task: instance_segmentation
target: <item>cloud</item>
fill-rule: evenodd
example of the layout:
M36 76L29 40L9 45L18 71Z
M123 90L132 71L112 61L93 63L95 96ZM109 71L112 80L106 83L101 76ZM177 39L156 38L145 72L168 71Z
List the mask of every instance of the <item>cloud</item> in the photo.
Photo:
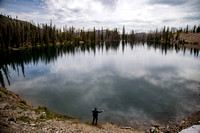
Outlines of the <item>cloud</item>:
M113 10L111 11L115 10L116 7L118 2L120 1L118 0L98 0L104 7L104 9L109 10Z
M182 19L187 21L200 20L200 16L198 15L196 16L191 16L183 17Z
M150 0L149 3L152 4L160 4L172 6L177 6L182 5L188 2L188 0Z
M116 3L120 0L97 0L99 1L104 5L108 6L112 6L116 5Z
M21 19L30 21L31 20L44 23L49 23L51 18L53 20L53 24L56 24L58 28L65 26L65 25L72 26L72 25L77 28L84 28L86 29L96 27L96 29L103 27L112 29L115 27L121 30L124 25L127 31L134 29L136 31L147 31L152 30L163 27L164 25L172 27L184 27L188 24L189 25L198 25L200 20L198 16L200 11L199 7L200 1L198 0L193 0L189 1L185 0L176 1L170 0L169 1L163 0L142 0L138 1L134 0L74 0L39 0L29 1L21 0L17 1L11 0L7 1L3 0L0 6L0 12L8 14L13 16L17 16Z
M166 19L161 22L165 23L170 22L174 22L176 20L172 19Z
M9 88L21 95L26 99L31 101L35 101L35 104L50 107L53 111L75 115L86 117L86 118L91 116L88 110L95 106L102 107L106 112L102 118L108 122L116 119L125 120L134 120L138 119L143 120L152 120L159 121L160 119L169 121L169 116L173 116L177 117L178 121L182 119L184 115L188 112L198 111L199 107L199 90L197 86L199 82L199 77L200 73L199 69L200 63L197 58L189 57L190 51L186 49L186 54L183 58L183 50L178 53L172 50L168 50L168 55L162 55L161 49L156 49L152 47L145 46L140 45L136 46L131 51L129 43L125 47L125 53L122 52L123 46L119 44L119 48L115 51L110 48L106 53L105 48L100 48L96 47L97 50L95 56L92 56L94 51L83 51L80 49L75 49L75 55L69 53L57 58L55 62L51 62L47 66L43 61L39 62L37 66L32 66L32 64L26 64L25 69L26 78L20 77L17 76L17 72L11 72L11 85Z

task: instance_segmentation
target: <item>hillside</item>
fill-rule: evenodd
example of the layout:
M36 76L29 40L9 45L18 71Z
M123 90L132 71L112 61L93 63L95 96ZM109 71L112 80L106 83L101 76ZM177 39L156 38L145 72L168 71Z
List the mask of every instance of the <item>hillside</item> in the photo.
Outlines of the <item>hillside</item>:
M28 23L31 24L31 23L21 20L14 19L9 17L9 16L0 15L1 24L3 25L7 25L7 24L15 22L13 23L21 23L19 24L24 25Z
M38 46L47 46L64 44L68 44L79 45L85 43L94 43L103 41L107 42L108 41L119 41L144 42L153 42L167 44L182 44L186 47L200 49L200 25L195 30L189 29L184 29L173 31L168 27L166 29L164 25L163 32L162 30L158 32L157 30L153 32L145 33L135 33L132 29L132 32L128 34L122 33L124 34L120 34L120 32L116 27L112 30L107 29L103 28L100 30L94 28L93 30L75 29L74 26L62 29L57 29L55 25L53 26L51 20L50 24L40 24L36 25L32 22L28 22L11 18L7 16L0 15L0 49L5 49L25 47ZM123 31L125 31L125 27L123 27Z
M25 46L29 44L30 45L35 44L35 40L36 38L35 34L40 32L40 29L37 30L37 27L29 22L15 19L13 19L8 16L6 16L0 15L0 48L3 49L8 49L12 47L21 47Z
M191 48L200 49L200 33L191 33L185 34L187 33L181 33L180 36L180 40L184 40L187 44L183 45L186 47Z

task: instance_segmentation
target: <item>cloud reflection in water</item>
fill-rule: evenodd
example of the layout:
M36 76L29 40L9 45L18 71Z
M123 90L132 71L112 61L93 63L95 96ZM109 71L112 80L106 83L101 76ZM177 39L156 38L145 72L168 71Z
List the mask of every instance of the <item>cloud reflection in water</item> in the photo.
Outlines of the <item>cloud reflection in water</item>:
M61 113L81 116L83 120L91 120L91 109L95 107L106 110L101 116L101 120L106 122L111 121L122 124L121 122L138 120L143 121L152 121L159 122L178 121L182 119L186 116L196 111L200 108L199 101L199 96L200 91L198 87L200 71L199 70L200 66L199 57L195 58L186 53L185 57L181 52L178 53L173 50L169 51L167 55L163 55L160 49L155 49L146 45L135 45L132 50L127 44L123 49L122 43L117 50L112 49L106 50L106 48L100 49L96 48L95 56L92 51L79 52L76 54L66 54L57 58L55 61L45 66L43 62L39 62L38 65L34 66L27 65L25 68L26 78L20 78L16 79L15 73L11 71L12 83L9 89L19 94L26 99L37 105L46 106L52 110Z

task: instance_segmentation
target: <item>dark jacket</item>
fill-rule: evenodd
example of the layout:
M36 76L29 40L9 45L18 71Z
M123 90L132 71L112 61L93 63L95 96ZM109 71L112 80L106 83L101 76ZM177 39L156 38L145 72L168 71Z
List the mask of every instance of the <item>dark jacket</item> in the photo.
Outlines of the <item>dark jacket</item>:
M93 110L92 109L93 117L98 117L98 113L101 113L103 111Z

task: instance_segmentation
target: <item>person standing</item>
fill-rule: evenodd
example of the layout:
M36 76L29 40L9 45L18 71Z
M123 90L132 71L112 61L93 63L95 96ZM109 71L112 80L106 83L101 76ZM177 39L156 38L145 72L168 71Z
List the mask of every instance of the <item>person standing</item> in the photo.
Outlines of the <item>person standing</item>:
M98 117L98 113L104 112L104 110L98 111L96 107L95 109L92 110L93 116L93 120L92 125L94 125L94 120L95 122L95 125L97 125ZM95 121L95 120L96 120L97 121Z

